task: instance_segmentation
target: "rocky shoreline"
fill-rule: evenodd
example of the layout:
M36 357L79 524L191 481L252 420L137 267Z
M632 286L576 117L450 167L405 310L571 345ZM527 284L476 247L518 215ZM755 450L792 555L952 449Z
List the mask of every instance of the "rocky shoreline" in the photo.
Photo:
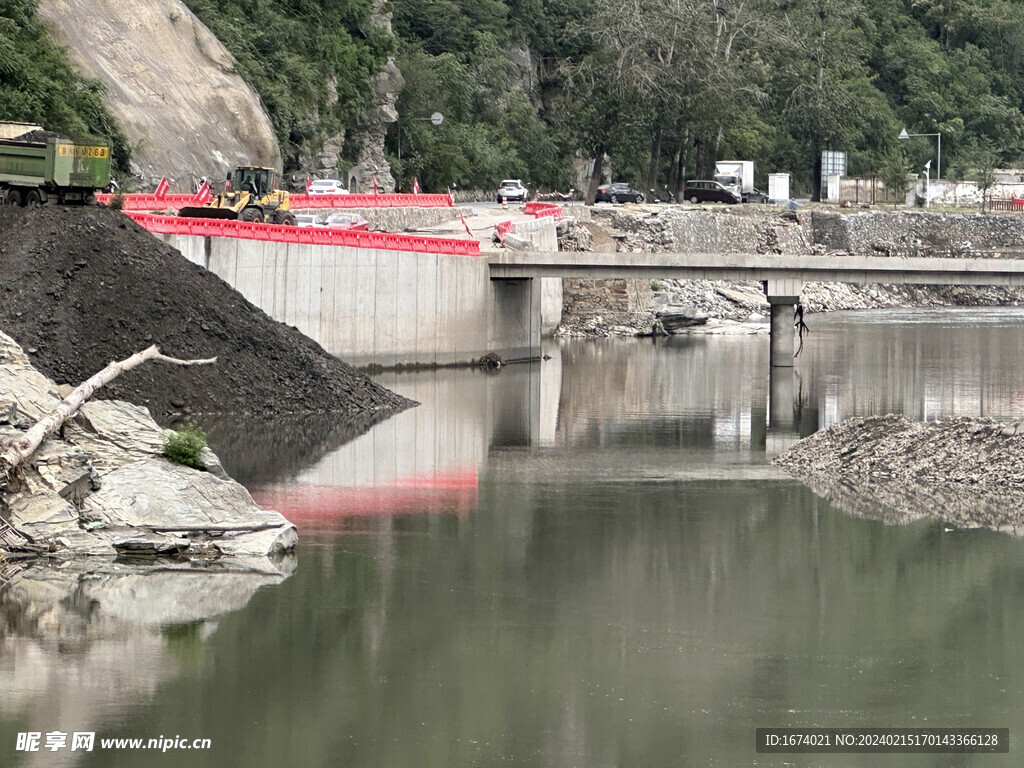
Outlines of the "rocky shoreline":
M847 513L892 524L905 524L924 519L936 519L956 528L987 528L1020 536L1024 535L1024 423L1003 424L989 419L960 417L921 423L896 415L850 419L805 438L772 462Z
M162 456L165 434L143 407L120 401L98 400L86 403L58 435L43 442L25 465L19 466L7 484L0 486L0 518L30 540L24 551L64 558L87 554L110 558L145 555L167 555L211 563L223 557L277 557L293 548L297 540L296 528L279 513L261 509L242 486L227 476L215 455L206 447L201 458L203 469L194 469L173 463ZM57 408L62 399L61 387L34 369L28 355L9 337L0 332L0 445L18 437L41 417Z

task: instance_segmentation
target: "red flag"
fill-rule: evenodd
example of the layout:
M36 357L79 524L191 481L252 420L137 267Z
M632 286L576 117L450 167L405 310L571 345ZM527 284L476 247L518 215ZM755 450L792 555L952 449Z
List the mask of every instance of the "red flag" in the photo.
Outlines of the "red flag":
M169 189L169 183L166 177L162 177L157 187L155 192L155 196L159 199L163 199L166 195Z
M466 230L467 234L470 238L474 237L468 225L465 220L464 215L460 212L460 218Z
M376 195L378 194L378 184L377 175L373 174L372 178L373 190L373 194Z
M305 183L305 187L308 195L312 182L312 181L308 176Z
M211 200L212 200L213 196L210 191L209 181L204 178L192 202L198 205L204 205Z
M420 186L418 182L418 178L414 178L413 190L414 194L419 194L421 190L420 191Z

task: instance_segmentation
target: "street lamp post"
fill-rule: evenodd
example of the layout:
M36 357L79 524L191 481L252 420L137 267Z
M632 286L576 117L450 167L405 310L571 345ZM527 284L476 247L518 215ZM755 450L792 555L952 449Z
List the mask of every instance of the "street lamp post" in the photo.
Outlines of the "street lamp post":
M926 172L925 197L925 206L926 208L930 207L930 173L931 159L925 164L924 168Z
M898 137L901 140L906 140L912 137L933 136L937 138L937 179L941 181L941 133L908 133L905 127L904 127Z
M430 121L433 125L438 126L443 123L444 117L442 113L438 112L434 112L430 117L413 118L409 118L410 120L421 121ZM401 125L400 119L397 123L398 160L401 160L402 153L401 150L401 135L400 131Z

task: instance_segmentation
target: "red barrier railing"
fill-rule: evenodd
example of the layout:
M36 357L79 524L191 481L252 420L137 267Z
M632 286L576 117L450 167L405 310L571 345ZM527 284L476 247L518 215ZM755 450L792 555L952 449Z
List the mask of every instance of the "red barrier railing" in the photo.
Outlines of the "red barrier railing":
M480 256L479 241L339 229L326 227L300 227L240 221L166 216L129 212L129 216L144 228L153 233L235 238L290 243L367 248L454 255Z
M360 208L428 207L454 207L454 200L449 194L394 194L307 195L297 194L290 195L290 208L295 209Z
M122 210L129 211L147 211L169 209L179 209L188 205L195 205L195 195L179 194L169 194L159 198L153 194L127 194L122 196ZM114 195L108 194L96 194L97 201L104 204L109 204Z
M534 216L538 218L551 216L556 221L561 221L563 216L562 207L556 204L545 202L527 202L524 208L524 213Z
M1024 211L1024 198L1019 198L1014 197L1010 198L991 198L989 201L989 210L996 211Z
M451 196L446 194L379 194L319 195L292 194L289 199L291 209L393 208L398 207L454 207L454 202ZM195 195L181 194L170 194L160 197L153 194L127 194L122 196L122 211L148 211L170 209L178 209L190 205L196 205ZM97 201L107 205L115 195L107 194L96 194Z

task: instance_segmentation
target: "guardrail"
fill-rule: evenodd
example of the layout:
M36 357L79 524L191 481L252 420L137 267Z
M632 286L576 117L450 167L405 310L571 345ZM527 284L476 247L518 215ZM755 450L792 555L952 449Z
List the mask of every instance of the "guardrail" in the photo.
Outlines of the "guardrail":
M556 221L561 221L563 217L563 212L561 206L552 203L544 202L527 202L524 208L524 213L535 216L536 218L545 217L551 217Z
M994 211L1024 211L1024 198L993 198L989 200L989 210Z
M147 211L169 209L178 209L194 203L195 195L179 194L170 194L160 197L153 194L124 194L122 198L122 211ZM109 194L97 194L96 199L100 203L108 205L115 195Z
M289 198L290 208L295 209L317 208L322 209L421 207L454 207L454 201L449 194L378 194L319 195L291 194ZM149 211L169 209L178 209L190 205L197 205L195 195L181 194L169 194L159 197L154 194L126 194L122 196L121 209L125 211ZM104 204L109 204L114 195L108 194L96 194L97 201Z
M301 194L290 194L289 203L292 209L341 208L384 208L407 207L454 207L454 199L448 194L394 194L305 195Z
M148 231L159 234L176 234L211 237L225 237L276 242L378 249L451 255L480 256L479 241L374 232L345 230L326 227L300 227L240 221L166 216L134 212L125 213Z

